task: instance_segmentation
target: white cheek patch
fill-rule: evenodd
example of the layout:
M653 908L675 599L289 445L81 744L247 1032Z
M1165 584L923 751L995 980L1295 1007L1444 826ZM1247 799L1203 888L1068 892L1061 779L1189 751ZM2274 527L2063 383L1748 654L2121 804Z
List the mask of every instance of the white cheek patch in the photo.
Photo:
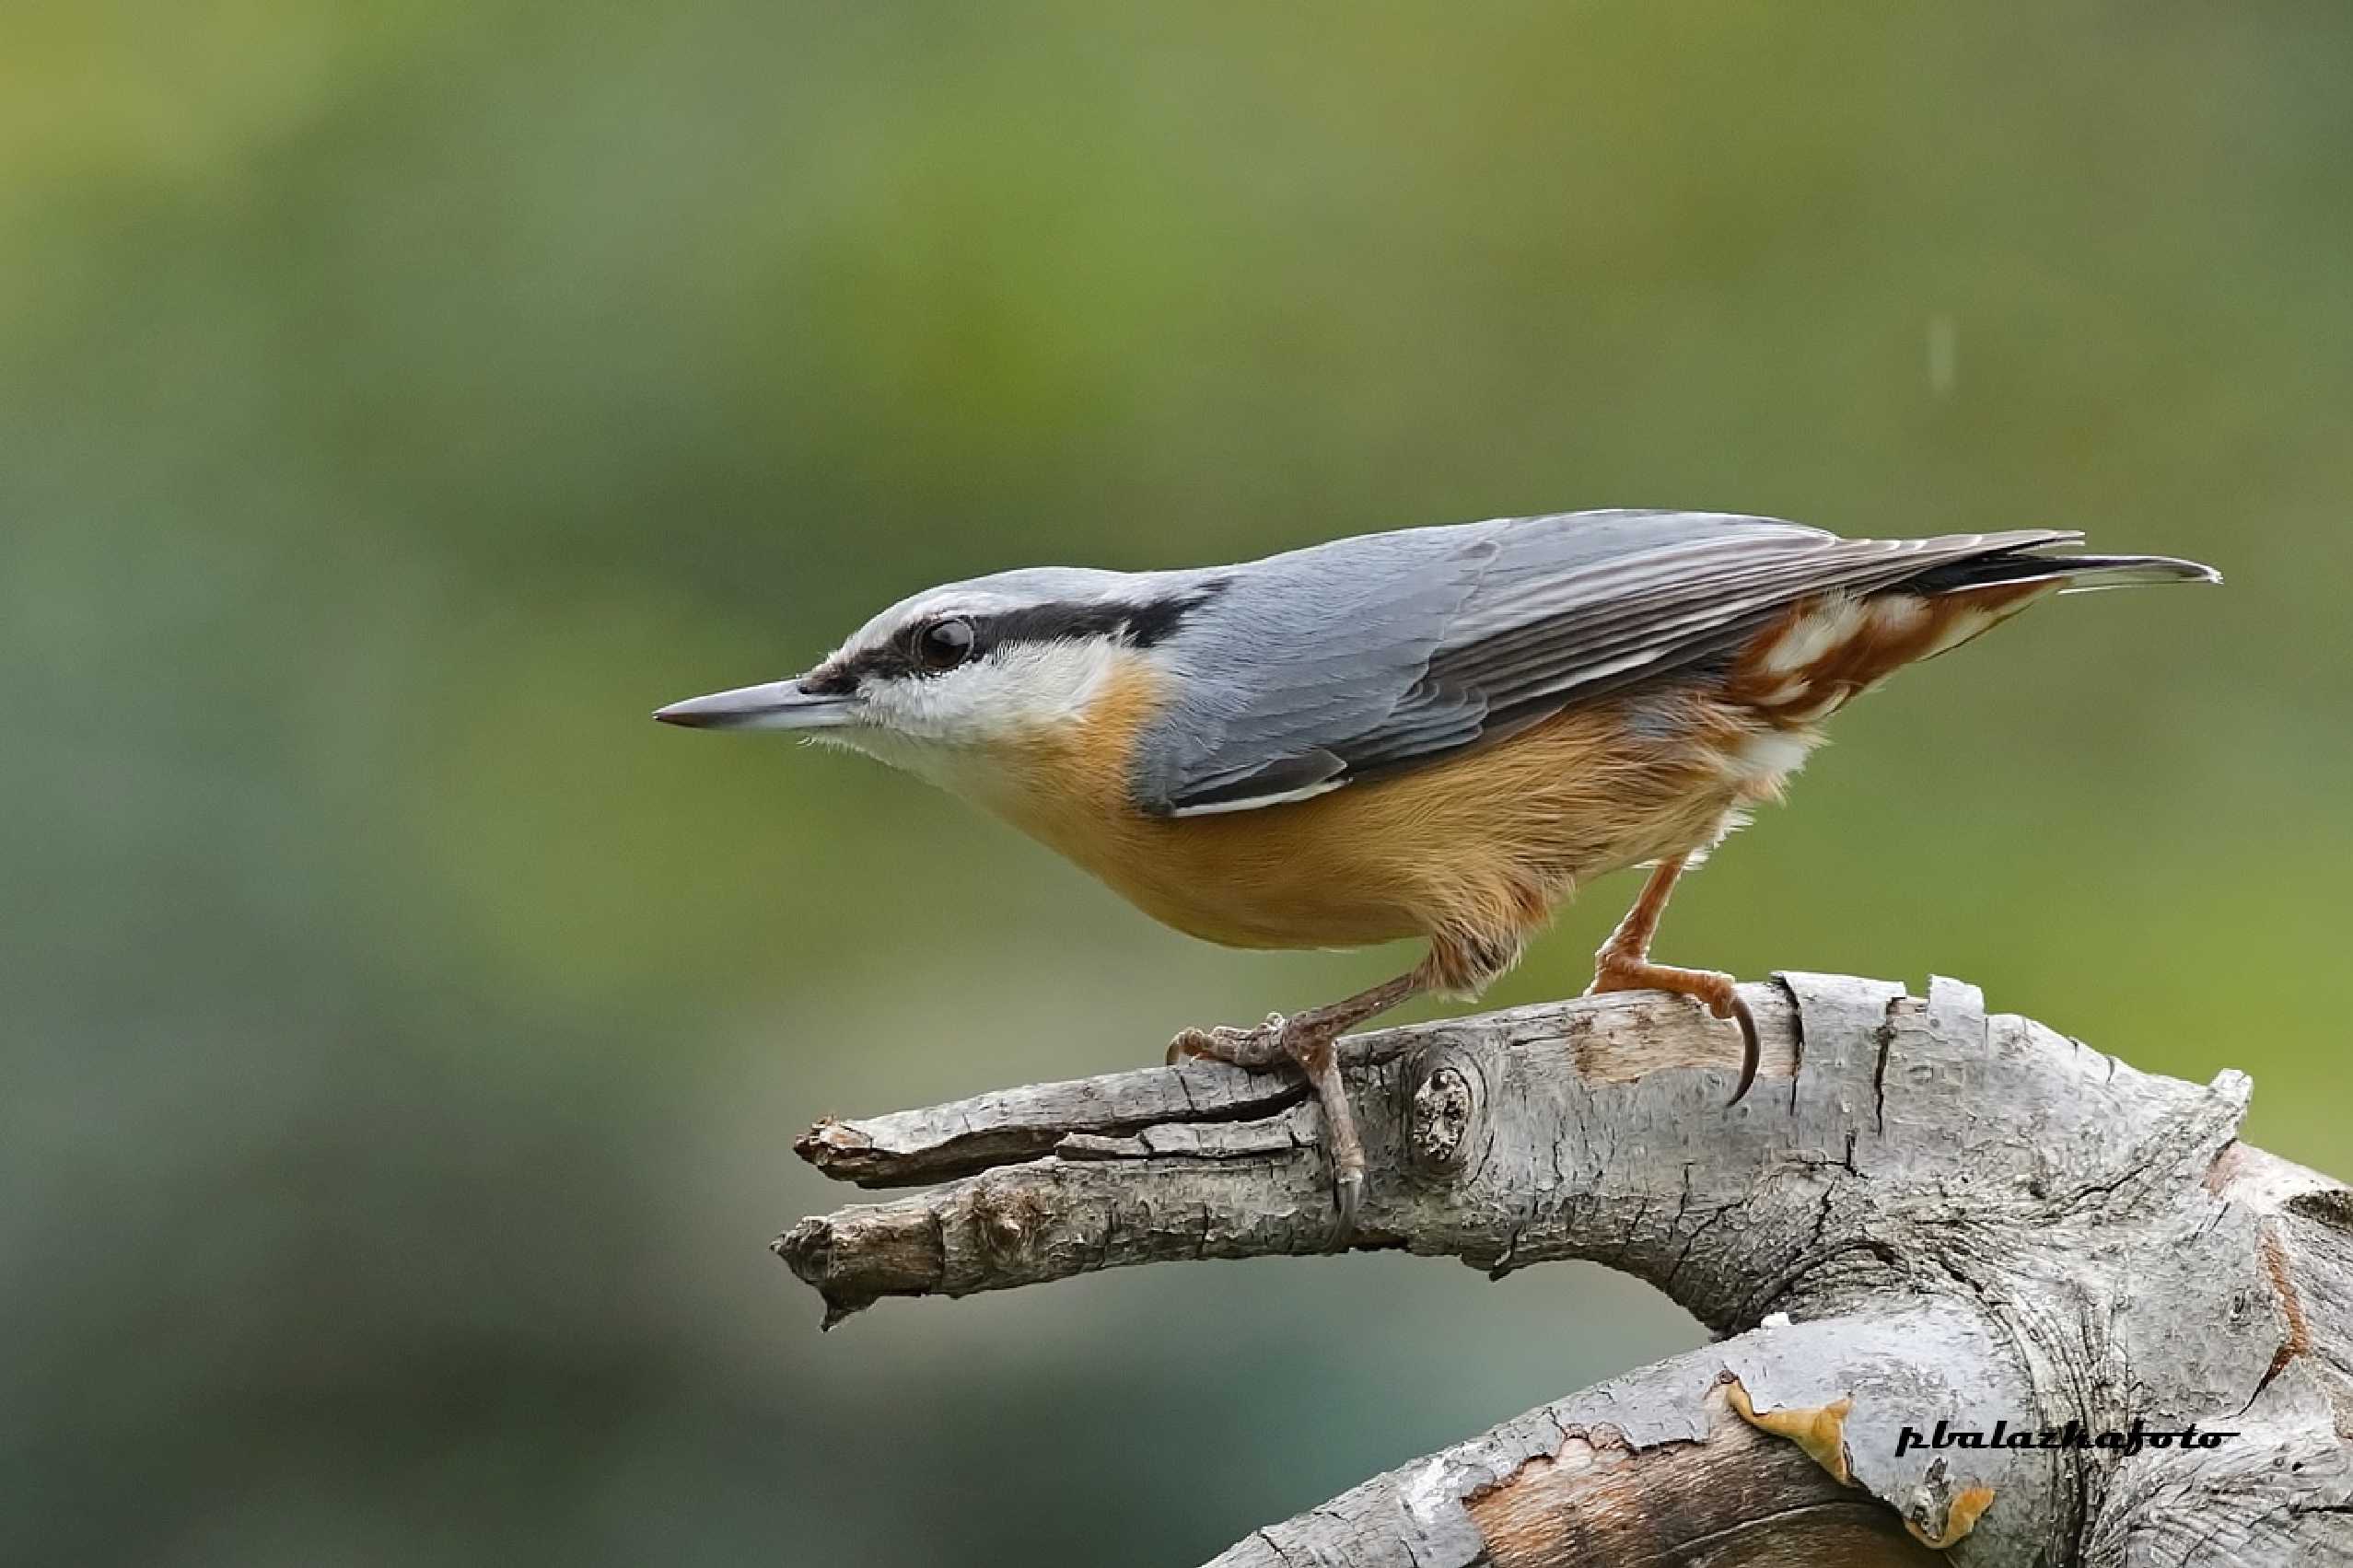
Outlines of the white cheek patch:
M868 679L863 692L876 722L907 738L946 745L968 745L1016 740L1078 722L1126 661L1137 657L1132 650L1103 637L1006 646L960 668L929 677Z

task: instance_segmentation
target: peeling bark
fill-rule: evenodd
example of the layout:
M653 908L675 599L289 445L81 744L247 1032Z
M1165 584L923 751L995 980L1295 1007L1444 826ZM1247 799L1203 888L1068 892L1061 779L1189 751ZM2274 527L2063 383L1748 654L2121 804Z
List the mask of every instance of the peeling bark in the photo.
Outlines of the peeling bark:
M1611 995L1357 1035L1340 1048L1371 1174L1353 1245L1450 1256L1496 1275L1554 1259L1594 1259L1647 1279L1727 1338L1585 1391L1385 1476L1234 1547L1221 1565L1901 1562L2106 1564L2353 1562L2353 1191L2236 1141L2249 1084L2234 1072L2203 1086L2141 1073L2024 1018L1986 1015L1974 988L1939 979L1924 999L1867 979L1792 974L1743 989L1765 1045L1756 1089L1728 1110L1739 1039L1689 1002L1644 993ZM827 1174L870 1187L944 1185L800 1222L776 1249L826 1300L828 1325L884 1297L1011 1288L1124 1264L1322 1251L1331 1223L1316 1113L1297 1079L1199 1063L999 1093L865 1121L821 1122L795 1146ZM2215 1447L1940 1447L1900 1438L1952 1429L2231 1430Z

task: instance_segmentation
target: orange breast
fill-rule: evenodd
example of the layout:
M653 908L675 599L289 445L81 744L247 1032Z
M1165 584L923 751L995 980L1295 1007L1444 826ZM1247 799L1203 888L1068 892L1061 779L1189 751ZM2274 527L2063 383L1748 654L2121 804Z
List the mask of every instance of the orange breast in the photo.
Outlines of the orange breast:
M1748 782L1724 757L1744 731L1740 720L1699 692L1645 696L1641 713L1616 703L1569 712L1502 742L1415 771L1287 805L1189 818L1158 819L1136 811L1127 797L1127 758L1158 705L1151 671L1136 665L1112 684L1083 723L1064 738L1008 750L996 761L999 785L984 800L1012 822L1090 871L1155 918L1194 935L1235 947L1351 947L1419 935L1516 947L1583 878L1711 842Z

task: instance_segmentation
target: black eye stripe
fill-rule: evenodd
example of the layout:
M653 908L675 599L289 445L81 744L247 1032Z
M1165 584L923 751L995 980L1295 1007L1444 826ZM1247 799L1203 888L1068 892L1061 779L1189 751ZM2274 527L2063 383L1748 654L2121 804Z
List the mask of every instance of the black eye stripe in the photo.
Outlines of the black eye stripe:
M903 630L888 642L817 672L803 683L807 691L846 695L866 677L904 679L946 672L926 662L920 639L945 621L953 621L969 627L973 637L966 664L1009 642L1036 644L1114 636L1136 647L1151 647L1171 636L1187 615L1226 587L1222 579L1197 586L1182 597L1133 603L1103 602L1054 602L985 614L928 617Z
M1136 647L1152 647L1174 633L1186 616L1225 587L1223 579L1198 586L1184 596L1141 602L1057 602L1020 608L974 619L974 627L986 645L1013 641L1039 643L1095 637L1116 637Z

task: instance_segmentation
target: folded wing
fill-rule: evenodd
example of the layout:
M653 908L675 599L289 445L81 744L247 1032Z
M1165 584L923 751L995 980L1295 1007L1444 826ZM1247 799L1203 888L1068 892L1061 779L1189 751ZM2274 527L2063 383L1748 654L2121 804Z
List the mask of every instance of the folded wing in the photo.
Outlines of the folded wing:
M1139 806L1156 814L1182 815L1273 806L1440 760L1608 693L1725 658L1791 603L1823 592L1876 592L1949 563L2075 541L2077 534L2043 528L1912 540L1850 540L1775 519L1708 513L1613 511L1516 518L1347 539L1232 570L1219 592L1218 613L1186 630L1171 651L1186 677L1142 750L1134 783Z

